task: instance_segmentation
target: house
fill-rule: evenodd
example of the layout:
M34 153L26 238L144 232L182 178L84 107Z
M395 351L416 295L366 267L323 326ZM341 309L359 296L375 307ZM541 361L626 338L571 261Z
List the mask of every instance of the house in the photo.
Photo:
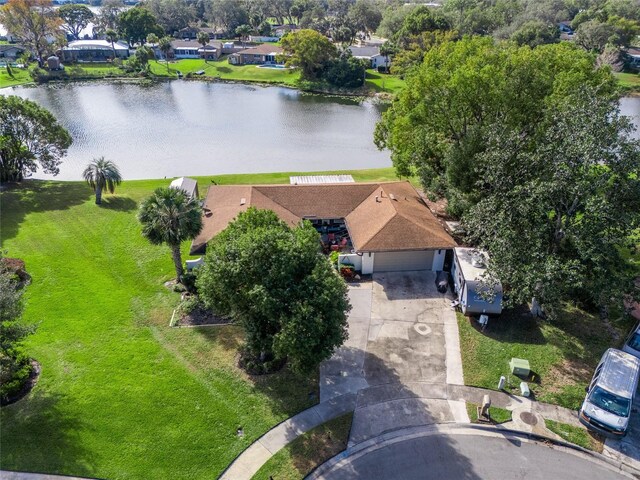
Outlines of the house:
M487 253L471 248L456 247L454 251L454 256L451 271L456 297L463 314L468 315L478 314L497 315L502 312L502 287L500 283L490 286L482 282L486 272L486 263L489 259Z
M348 48L351 52L354 58L366 60L370 63L370 68L377 69L378 67L382 67L386 68L390 67L391 63L388 57L380 54L380 48L377 46L349 46Z
M279 46L268 44L263 44L258 46L245 49L230 55L228 59L229 63L235 65L252 65L274 64L279 63L277 60L277 56L283 54L283 49Z
M296 25L292 24L286 24L284 25L273 25L272 27L272 31L275 36L280 38L286 34L297 30L300 28Z
M172 181L169 188L176 189L184 191L189 199L195 199L199 198L199 195L197 181L191 178L185 177L181 177Z
M10 61L14 61L21 55L26 51L26 48L20 45L14 44L2 44L0 47L0 59L5 59Z
M192 40L173 40L171 43L173 53L173 57L177 59L194 59L203 58L217 60L222 54L222 44L219 42L211 42L203 47L202 44Z
M446 251L457 245L432 213L412 185L407 181L383 183L352 183L284 185L228 186L213 185L209 189L204 204L203 229L192 243L191 255L205 252L207 242L216 236L241 212L251 207L273 210L288 225L295 226L305 219L310 221L320 232L342 230L347 234L353 257L358 259L356 268L364 274L388 271L421 270L442 270Z
M630 47L624 51L624 57L628 67L635 70L640 70L640 48L636 48Z
M129 47L125 44L117 42L112 45L108 40L77 40L69 43L68 46L62 48L62 61L71 62L103 62L114 59L114 51L117 58L128 58L130 55Z
M225 31L219 28L202 28L199 30L208 34L210 39L213 40L218 40L226 38L225 37Z
M210 40L216 40L224 38L224 32L217 28L201 28L194 26L189 26L180 30L174 34L175 39L188 40L196 40L199 32L203 32L209 35Z

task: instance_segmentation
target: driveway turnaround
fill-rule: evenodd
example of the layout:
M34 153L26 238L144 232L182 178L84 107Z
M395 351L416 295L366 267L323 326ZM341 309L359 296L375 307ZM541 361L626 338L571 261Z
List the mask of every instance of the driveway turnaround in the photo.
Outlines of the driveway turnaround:
M487 480L491 479L572 480L617 480L631 477L622 474L606 463L587 454L574 452L570 448L552 447L514 435L480 431L469 428L441 428L413 429L384 436L364 443L361 447L339 455L323 465L307 478L314 480L380 479L389 480Z

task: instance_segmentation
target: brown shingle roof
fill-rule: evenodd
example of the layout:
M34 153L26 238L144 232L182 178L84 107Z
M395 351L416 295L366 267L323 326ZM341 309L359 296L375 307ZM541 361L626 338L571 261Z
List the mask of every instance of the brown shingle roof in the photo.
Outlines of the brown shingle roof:
M277 45L269 43L265 43L254 47L248 48L244 50L239 51L238 54L245 54L264 55L274 53L279 54L283 54L283 49Z
M203 230L192 244L191 253L202 252L207 242L221 231L241 212L251 206L261 209L272 209L280 218L292 226L297 224L304 218L335 219L344 218L356 251L381 251L418 250L454 247L455 243L428 208L409 182L391 182L387 183L354 183L307 185L214 186L210 187L204 205L205 213Z

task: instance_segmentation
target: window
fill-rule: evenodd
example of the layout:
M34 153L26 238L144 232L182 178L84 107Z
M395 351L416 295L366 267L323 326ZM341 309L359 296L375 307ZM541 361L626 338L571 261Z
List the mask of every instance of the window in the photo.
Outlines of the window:
M595 387L589 396L589 402L598 407L608 412L618 416L625 417L629 416L630 410L630 401L612 393L600 387Z

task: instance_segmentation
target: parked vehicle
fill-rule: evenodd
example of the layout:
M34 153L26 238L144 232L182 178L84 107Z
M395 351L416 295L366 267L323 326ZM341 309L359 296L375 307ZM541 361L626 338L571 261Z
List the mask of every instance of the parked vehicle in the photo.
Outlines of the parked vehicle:
M624 344L622 350L636 357L640 358L640 324L639 322L631 332Z
M587 394L579 413L579 419L586 427L609 437L618 438L625 435L628 427L632 403L638 384L640 372L640 359L628 353L615 349L608 349L602 357L596 369L591 382L587 389Z

